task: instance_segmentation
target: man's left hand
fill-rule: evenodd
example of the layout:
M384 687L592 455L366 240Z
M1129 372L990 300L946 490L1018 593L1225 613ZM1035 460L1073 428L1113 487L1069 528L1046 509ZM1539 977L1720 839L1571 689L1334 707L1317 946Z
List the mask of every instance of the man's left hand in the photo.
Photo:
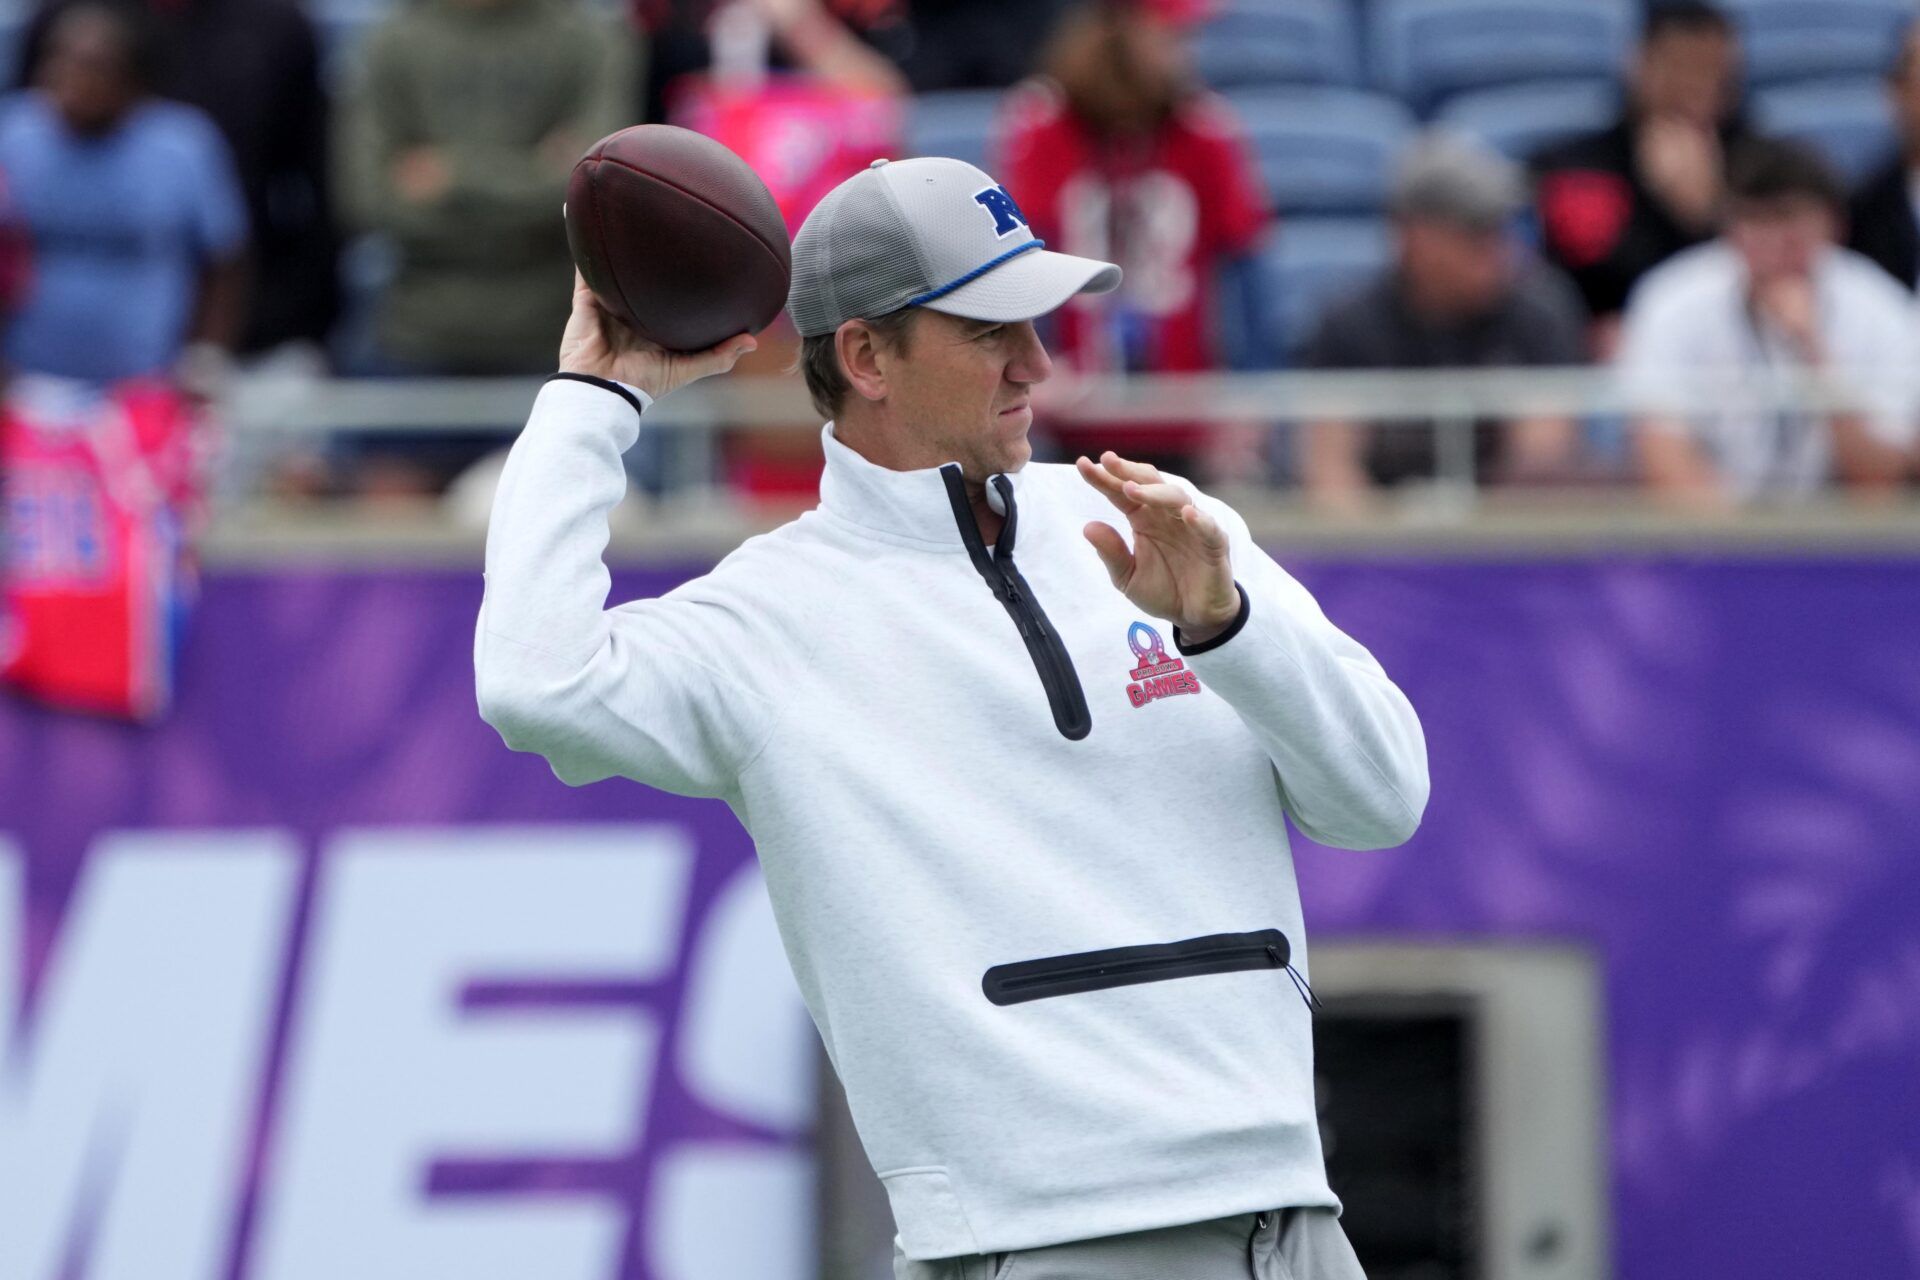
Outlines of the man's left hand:
M1200 644L1222 633L1239 614L1240 603L1231 568L1227 536L1215 519L1199 509L1186 489L1165 479L1152 465L1127 461L1109 450L1097 464L1083 456L1075 463L1080 474L1126 516L1134 534L1132 551L1115 528L1103 522L1090 522L1082 531L1100 557L1115 585L1143 612L1176 623L1186 644Z

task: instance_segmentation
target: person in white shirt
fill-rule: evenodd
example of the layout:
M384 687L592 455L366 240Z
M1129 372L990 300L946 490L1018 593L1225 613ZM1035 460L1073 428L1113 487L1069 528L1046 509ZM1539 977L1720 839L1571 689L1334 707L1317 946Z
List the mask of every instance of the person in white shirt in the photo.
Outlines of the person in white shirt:
M1727 225L1721 238L1678 255L1644 278L1629 300L1618 366L1626 388L1643 407L1634 428L1634 453L1642 479L1655 492L1692 505L1718 506L1771 498L1802 498L1835 483L1858 492L1892 493L1911 468L1920 416L1916 362L1920 360L1920 329L1910 296L1868 260L1836 244L1843 198L1838 181L1818 156L1793 142L1753 141L1736 154L1730 167ZM1796 405L1809 392L1825 404Z
M730 365L754 341L745 334L699 356L669 356L616 327L579 287L556 374L513 447L495 500L474 658L480 711L513 748L542 753L569 784L619 777L727 802L752 834L789 959L895 1217L898 1279L1363 1280L1326 1177L1316 1120L1306 948L1286 824L1341 849L1385 848L1410 838L1428 801L1426 741L1414 710L1365 647L1338 630L1225 504L1112 452L1071 466L1030 463L1031 390L1052 367L1032 322L1077 294L1117 284L1116 266L1044 250L1008 191L970 164L930 158L877 163L830 192L796 236L791 300L809 390L829 413L820 505L663 597L607 607L607 513L623 496L622 450L635 442L651 398Z

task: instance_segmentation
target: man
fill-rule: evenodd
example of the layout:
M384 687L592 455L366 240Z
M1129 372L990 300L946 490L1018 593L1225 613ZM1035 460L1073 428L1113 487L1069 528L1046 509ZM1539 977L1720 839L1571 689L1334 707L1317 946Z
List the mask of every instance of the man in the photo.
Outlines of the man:
M1550 149L1536 160L1540 214L1548 256L1571 275L1595 320L1594 345L1601 358L1609 356L1628 293L1643 274L1668 257L1715 234L1725 154L1748 135L1738 118L1740 53L1733 25L1716 8L1693 0L1659 3L1649 11L1630 77L1628 109L1620 121L1605 131Z
M1476 145L1435 134L1417 144L1404 160L1390 198L1395 240L1395 261L1364 289L1329 309L1307 349L1305 363L1321 369L1463 368L1570 365L1585 362L1580 303L1562 276L1521 253L1510 226L1524 202L1524 180L1509 160ZM1302 484L1315 502L1334 509L1363 506L1373 488L1436 476L1436 442L1431 424L1321 421L1307 424L1301 457ZM1474 426L1473 467L1482 483L1545 481L1568 476L1578 446L1575 423L1562 416L1541 416L1505 422L1481 421Z
M338 312L337 239L333 223L326 160L327 99L321 81L320 49L313 25L296 0L133 0L152 39L153 92L206 111L230 148L251 229L249 306L239 341L242 353L262 353L290 342L324 345ZM43 0L20 41L25 81L32 83L49 27L64 9L93 0Z
M1360 1277L1327 1185L1315 1122L1309 1011L1284 969L1305 957L1284 819L1323 843L1357 850L1404 842L1416 827L1428 793L1424 739L1414 711L1367 651L1328 622L1304 589L1255 545L1237 514L1177 479L1111 454L1075 465L1028 465L1032 391L1051 371L1032 322L1084 289L1112 289L1116 267L1043 250L1004 187L958 160L879 161L832 191L796 237L791 305L810 392L830 412L820 506L665 596L604 610L606 517L624 489L619 460L654 398L730 364L754 342L744 334L698 356L672 356L637 343L577 288L560 360L509 460L494 510L475 656L480 710L513 748L541 752L571 784L617 776L727 801L753 834L789 957L897 1220L896 1273L903 1280L1133 1275L1201 1279Z
M1849 220L1849 246L1877 263L1910 291L1920 282L1920 23L1907 29L1887 78L1887 89L1899 139L1899 152L1862 184L1852 199Z
M546 366L553 329L565 320L565 307L554 291L567 280L570 259L558 211L571 167L587 147L628 120L633 81L632 39L569 0L427 0L399 8L367 38L361 72L343 101L337 152L347 210L356 227L389 233L401 251L398 274L384 299L378 325L380 356L401 371L475 374L532 372Z
M1715 506L1756 498L1806 496L1835 480L1853 490L1886 492L1897 486L1909 465L1920 407L1914 371L1920 344L1910 297L1866 259L1833 243L1840 225L1841 191L1821 158L1795 143L1752 142L1736 156L1729 178L1729 225L1723 239L1677 257L1645 279L1629 307L1619 363L1626 387L1653 408L1635 424L1634 448L1644 480L1655 492L1690 505ZM1792 402L1803 387L1842 397L1842 405L1799 410Z
M397 271L378 304L373 351L348 360L350 372L390 376L531 374L548 368L552 333L566 318L559 293L571 269L560 209L571 167L590 144L629 120L633 93L632 37L590 13L576 0L424 0L399 7L366 40L359 74L342 100L335 153L347 220L357 229L384 232L398 251ZM501 441L488 433L405 433L336 448L348 486L370 496L411 496L439 491L477 460L497 451Z
M238 338L244 315L245 212L227 149L210 120L192 107L153 98L146 83L147 47L139 15L110 3L73 4L51 22L35 88L0 101L0 162L33 254L33 281L6 331L5 356L14 369L104 384L137 377L173 376L197 390L211 390L203 374L220 366Z

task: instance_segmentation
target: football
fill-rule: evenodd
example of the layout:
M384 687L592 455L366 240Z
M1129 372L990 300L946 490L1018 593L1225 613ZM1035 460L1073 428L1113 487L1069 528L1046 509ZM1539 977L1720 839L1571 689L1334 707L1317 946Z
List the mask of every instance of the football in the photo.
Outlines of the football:
M789 234L773 197L753 170L729 148L699 133L670 125L646 124L626 128L599 141L576 163L569 180L564 216L573 259L602 306L641 337L671 351L701 351L741 332L760 332L786 304L791 271Z

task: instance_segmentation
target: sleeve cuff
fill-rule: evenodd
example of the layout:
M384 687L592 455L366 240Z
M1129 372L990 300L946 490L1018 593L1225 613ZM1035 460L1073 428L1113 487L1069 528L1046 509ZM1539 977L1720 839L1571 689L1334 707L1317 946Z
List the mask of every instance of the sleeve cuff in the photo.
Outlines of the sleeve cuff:
M1235 618L1220 634L1204 642L1190 646L1183 637L1179 626L1175 625L1173 631L1176 648L1181 655L1189 657L1208 652L1227 643L1243 629L1250 616L1250 599L1243 586L1236 580L1234 584L1240 599L1240 608Z
M621 397L632 407L637 415L643 415L646 408L653 404L653 397L643 390L633 385L585 374L569 372L558 372L550 376L546 381L564 380L580 382L606 390Z

